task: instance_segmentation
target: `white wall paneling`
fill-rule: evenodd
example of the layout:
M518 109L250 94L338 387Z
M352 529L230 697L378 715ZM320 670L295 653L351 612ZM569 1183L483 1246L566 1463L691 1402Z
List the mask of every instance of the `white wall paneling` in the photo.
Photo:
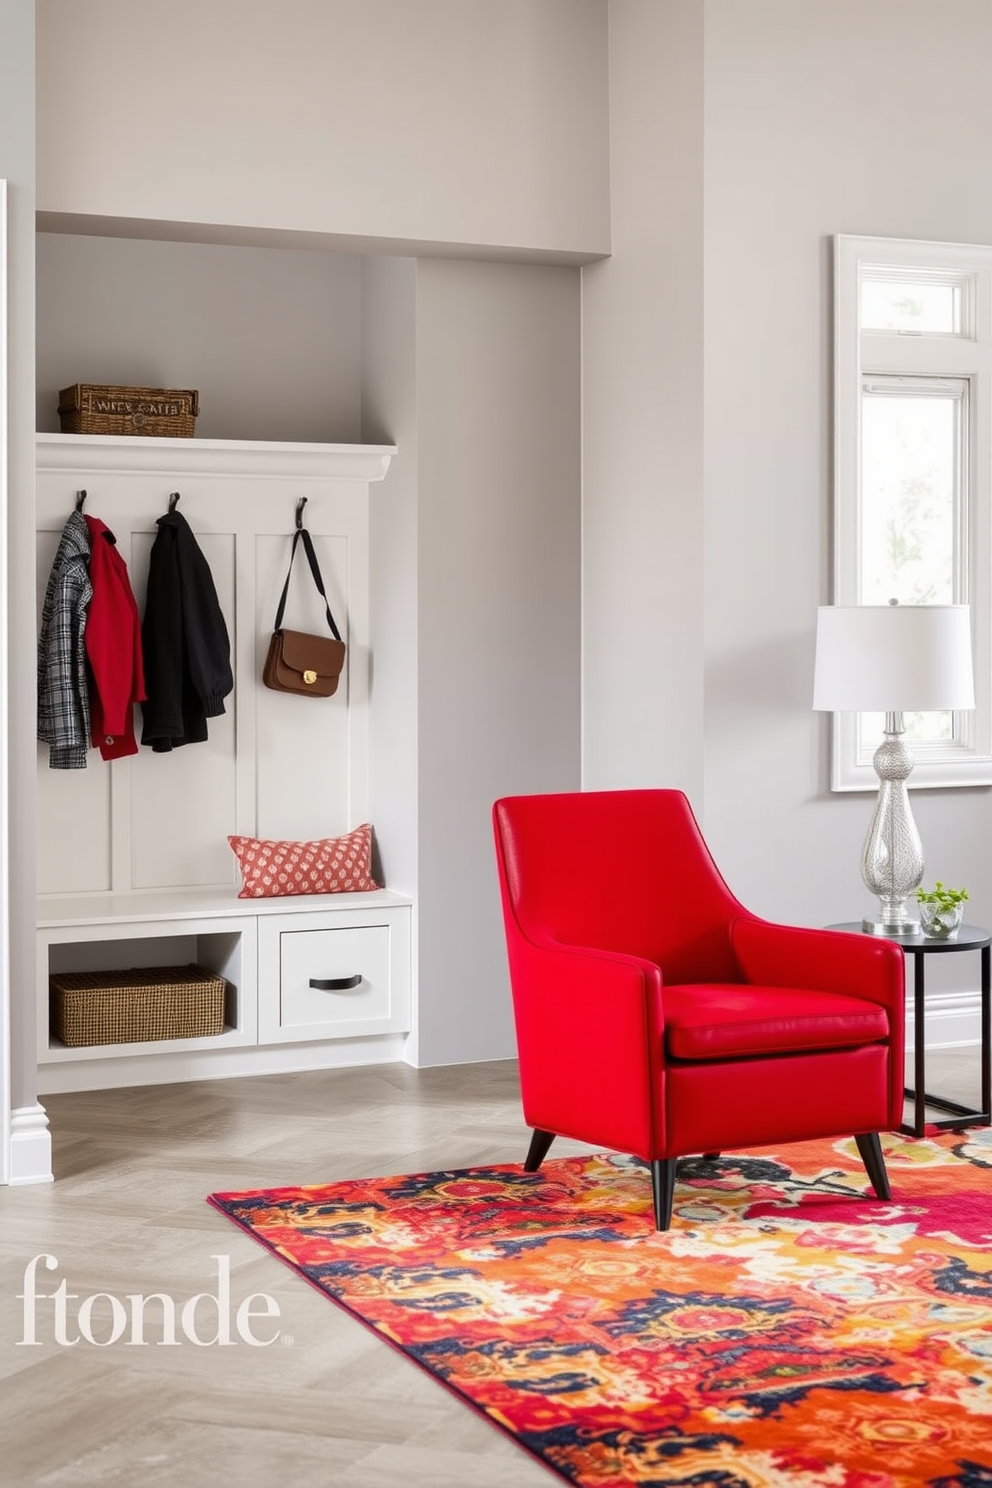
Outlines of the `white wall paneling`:
M107 765L91 750L84 772L47 769L47 748L39 745L39 893L50 894L234 885L236 866L225 837L230 832L289 838L333 836L369 818L368 744L369 706L368 491L360 466L380 474L384 456L343 450L343 470L335 474L332 446L321 474L309 462L310 446L297 461L293 447L265 447L275 458L267 472L252 466L251 451L239 471L226 442L192 441L180 458L173 441L96 441L90 436L51 435L38 440L39 603L59 532L79 487L88 491L85 510L108 524L127 563L140 610L156 519L165 513L172 489L182 493L179 506L209 562L231 638L236 687L222 716L208 721L209 740L159 755L144 747L136 755ZM333 610L347 642L346 668L338 692L330 699L301 699L261 687L262 666L286 570L298 496L308 497L303 519L312 534ZM327 631L323 610L301 551L297 556L285 622L291 629ZM69 841L61 829L68 820L75 825Z
M237 899L240 877L227 834L296 839L333 837L373 817L370 776L369 486L383 478L393 452L388 446L334 446L42 435L38 439L38 583L40 603L59 533L80 489L87 491L85 510L113 530L141 610L156 519L167 511L172 491L210 565L230 635L235 685L223 715L208 721L208 740L160 754L142 746L137 754L108 764L92 749L85 770L52 771L47 746L38 745L39 861L39 1055L42 1063L134 1057L134 1049L68 1051L53 1046L48 1036L46 987L50 971L200 962L229 975L232 990L225 1033L216 1039L190 1041L173 1077L188 1078L196 1058L210 1050L257 1044L255 902ZM347 644L346 667L334 697L308 700L262 687L262 667L290 554L298 501L305 496L304 522L313 538L332 609ZM402 967L392 991L377 972L377 995L393 999L393 1014L380 1031L371 1015L359 1032L405 1032L409 1024L409 911L406 899L384 894L304 896L276 901L281 923L305 913L307 927L346 929L357 899L396 922L391 962ZM324 611L302 552L298 552L284 622L289 628L326 633ZM261 989L273 1004L261 1021L268 1037L281 1040L277 975ZM322 1040L355 1032L345 1023L346 1034L316 1025L308 1036ZM148 1047L160 1066L171 1047Z

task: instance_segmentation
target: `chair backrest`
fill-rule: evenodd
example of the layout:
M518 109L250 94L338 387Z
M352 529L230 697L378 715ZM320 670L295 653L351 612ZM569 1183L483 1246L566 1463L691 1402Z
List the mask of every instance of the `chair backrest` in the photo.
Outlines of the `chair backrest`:
M747 913L733 896L715 866L684 793L676 790L625 790L508 797L495 802L493 814L507 931L528 937L548 936L561 942L639 955L659 965L667 982L737 979L727 925L735 916Z

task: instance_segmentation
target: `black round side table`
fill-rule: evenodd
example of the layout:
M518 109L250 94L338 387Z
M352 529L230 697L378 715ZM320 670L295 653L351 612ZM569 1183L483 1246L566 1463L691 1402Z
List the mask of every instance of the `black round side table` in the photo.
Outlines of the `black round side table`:
M914 1103L913 1123L903 1123L899 1129L904 1135L924 1136L928 1124L941 1130L956 1130L971 1126L992 1124L992 1011L990 963L992 932L981 927L962 925L953 939L926 938L921 934L888 934L882 937L900 945L907 956L912 956L914 965L914 1088L905 1087L905 1096ZM943 1097L927 1094L925 1088L925 959L930 954L949 954L979 950L981 958L981 1110L975 1110ZM825 927L834 930L866 934L861 922L845 922ZM925 1113L927 1105L953 1114L927 1123Z

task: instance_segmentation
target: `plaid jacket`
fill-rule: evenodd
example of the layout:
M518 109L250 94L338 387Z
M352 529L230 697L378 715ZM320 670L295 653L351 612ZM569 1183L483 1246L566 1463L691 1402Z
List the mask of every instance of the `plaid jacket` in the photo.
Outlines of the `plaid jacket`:
M88 607L93 594L89 576L90 542L84 517L74 510L65 524L49 576L43 608L38 649L38 738L50 746L50 767L56 769L85 769L91 737L84 637Z

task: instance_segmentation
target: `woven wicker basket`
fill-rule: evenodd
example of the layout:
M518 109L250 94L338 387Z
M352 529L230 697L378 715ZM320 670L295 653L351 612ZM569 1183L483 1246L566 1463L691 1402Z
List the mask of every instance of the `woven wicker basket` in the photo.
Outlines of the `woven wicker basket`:
M76 384L60 390L58 410L62 433L70 433L193 438L199 409L199 395L197 390L167 389L105 385Z
M224 1031L225 979L194 964L183 966L141 968L103 972L55 974L50 976L50 1032L68 1047L216 1036Z

